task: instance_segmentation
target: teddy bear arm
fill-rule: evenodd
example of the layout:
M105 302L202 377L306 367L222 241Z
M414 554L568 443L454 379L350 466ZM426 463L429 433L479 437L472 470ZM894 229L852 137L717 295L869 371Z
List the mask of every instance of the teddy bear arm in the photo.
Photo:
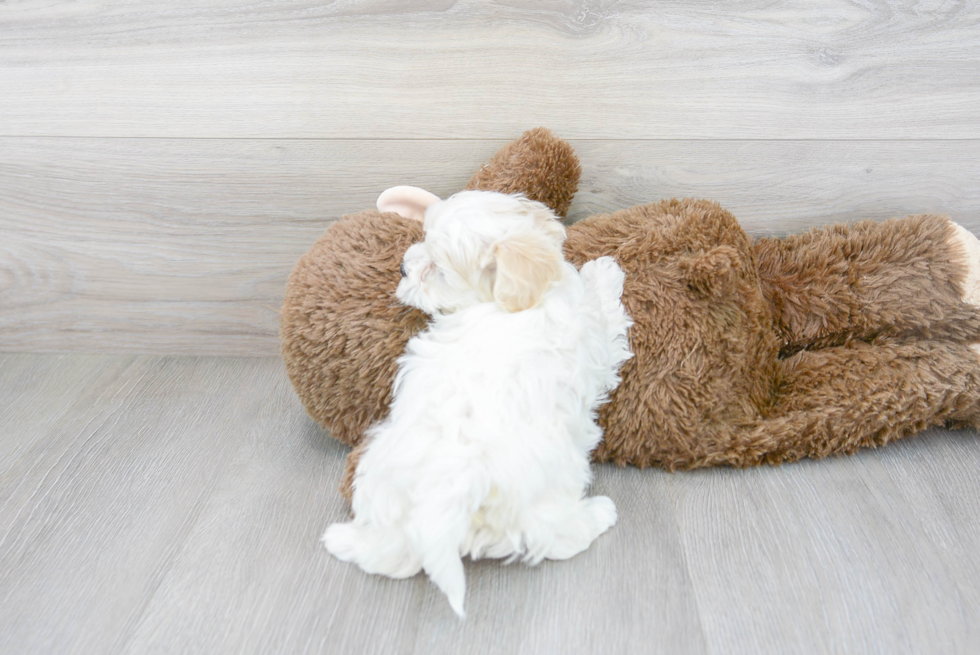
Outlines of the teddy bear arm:
M579 160L569 143L555 136L546 128L536 128L527 131L518 139L504 146L484 165L475 173L466 186L466 190L487 190L513 194L519 193L548 206L560 217L566 216L578 187L581 171Z
M958 427L977 427L980 423L980 359L970 346L942 341L912 341L872 344L857 342L850 345L800 353L782 361L781 381L773 404L765 417L731 430L729 445L715 453L706 453L696 466L724 465L747 466L788 462L806 457L817 458L838 454L850 454L863 447L877 446L936 425L954 424Z
M961 301L966 260L954 237L957 226L944 216L922 215L879 222L867 221L851 225L834 225L783 238L767 238L756 241L754 251L764 296L773 317L775 329L782 340L784 355L800 349L840 345L854 339L869 340L880 337L914 337L944 339L962 342L980 339L980 311Z

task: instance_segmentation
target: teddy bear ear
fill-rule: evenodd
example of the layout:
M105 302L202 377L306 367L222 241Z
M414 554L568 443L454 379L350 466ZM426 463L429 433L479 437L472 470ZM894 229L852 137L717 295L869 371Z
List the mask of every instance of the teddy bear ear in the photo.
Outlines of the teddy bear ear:
M723 245L690 257L683 258L680 262L680 268L687 278L688 286L699 295L706 297L726 295L732 292L736 283L740 267L738 252L730 246Z
M426 210L430 205L440 201L439 197L421 188L410 186L395 186L384 191L377 199L377 207L379 211L396 213L405 218L422 221Z

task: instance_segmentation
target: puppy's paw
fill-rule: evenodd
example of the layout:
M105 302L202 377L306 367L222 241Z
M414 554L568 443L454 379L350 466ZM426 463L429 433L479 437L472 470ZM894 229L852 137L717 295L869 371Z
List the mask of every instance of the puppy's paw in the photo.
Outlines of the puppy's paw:
M528 545L528 551L524 561L533 565L540 561L541 557L553 560L561 560L568 559L587 549L594 540L616 523L617 512L613 501L607 497L599 496L576 501L573 508L553 525L544 524L549 529L541 531L529 531L524 539Z
M967 303L980 306L980 240L968 230L959 225L954 223L955 231L952 240L958 245L960 250L965 256L966 275L963 281L962 300Z
M625 274L615 260L609 256L604 256L585 263L581 268L580 272L586 285L596 290L603 297L612 297L619 299L622 294L623 286L625 279Z
M420 561L398 531L381 529L374 526L350 522L333 524L327 529L322 538L322 542L328 551L340 560L354 563L367 573L383 575L397 579L410 577L418 573L421 567Z
M597 529L596 536L605 532L617 522L618 514L614 503L610 498L603 496L598 496L587 499L588 506L594 520Z
M625 274L614 259L607 255L585 263L581 269L581 275L586 287L598 304L598 310L602 315L610 337L614 340L623 342L622 347L628 351L628 346L625 342L627 331L632 323L621 301L625 280ZM619 364L628 359L628 355L619 362Z
M328 551L334 556L343 561L354 561L357 556L360 543L358 527L352 523L335 523L328 527L321 540Z

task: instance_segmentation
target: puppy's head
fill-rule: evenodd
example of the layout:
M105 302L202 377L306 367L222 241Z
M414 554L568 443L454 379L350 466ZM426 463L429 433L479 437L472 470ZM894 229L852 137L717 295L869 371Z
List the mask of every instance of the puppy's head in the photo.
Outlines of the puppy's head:
M431 314L450 313L484 302L495 302L507 312L523 311L538 304L550 284L561 277L563 269L562 245L565 235L563 226L546 206L522 197L483 191L466 191L427 206L424 213L425 240L409 248L403 260L401 281L395 294L401 301Z

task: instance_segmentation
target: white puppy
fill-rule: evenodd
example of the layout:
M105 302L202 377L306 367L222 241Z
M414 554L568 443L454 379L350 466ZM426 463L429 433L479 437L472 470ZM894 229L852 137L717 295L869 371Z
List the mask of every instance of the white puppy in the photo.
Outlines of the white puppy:
M339 559L356 563L365 571L403 579L423 569L448 598L452 609L462 618L465 586L462 556L519 559L533 565L544 559L567 559L584 550L616 521L616 508L608 497L584 498L591 476L589 455L603 436L595 421L597 408L619 382L618 369L630 356L626 334L631 322L620 302L625 275L611 257L588 262L579 272L562 258L564 228L544 205L520 197L470 190L428 206L424 216L425 241L410 247L404 258L397 298L432 315L430 327L410 341L400 360L389 417L369 430L369 442L356 470L352 503L355 520L330 526L323 537L327 549Z

